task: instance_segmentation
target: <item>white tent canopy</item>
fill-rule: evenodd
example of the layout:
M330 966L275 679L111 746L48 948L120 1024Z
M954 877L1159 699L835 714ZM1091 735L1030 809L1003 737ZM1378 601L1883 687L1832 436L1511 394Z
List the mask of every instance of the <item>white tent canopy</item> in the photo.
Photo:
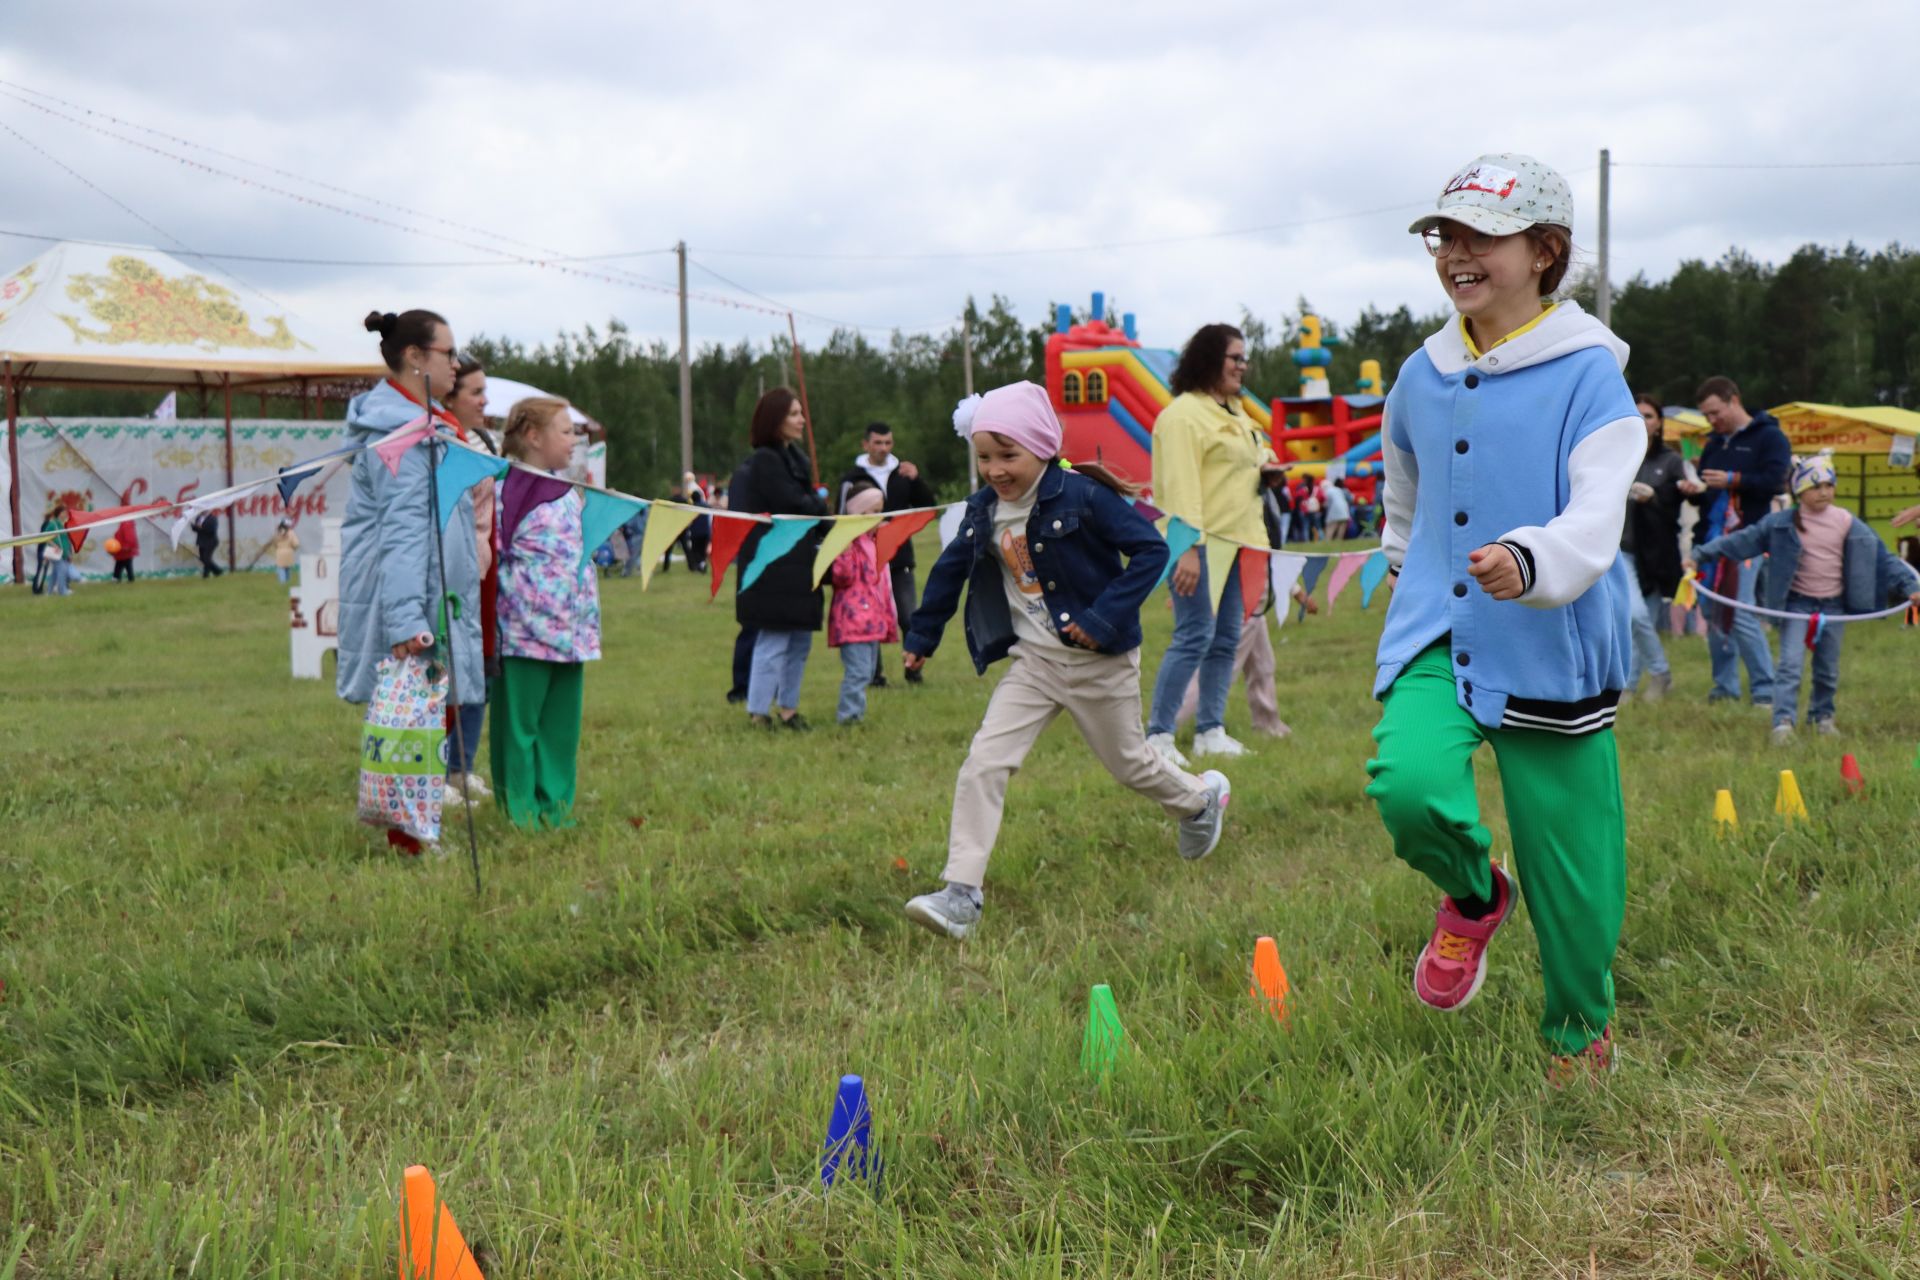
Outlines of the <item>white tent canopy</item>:
M313 324L154 249L110 247L69 242L57 244L0 281L0 357L12 362L12 377L40 384L77 383L122 386L244 386L296 380L377 377L384 373L373 337L350 323Z
M504 419L518 401L538 397L551 397L549 393L524 383L488 374L486 382L486 398L485 417ZM594 420L569 403L569 414L575 425L586 425Z

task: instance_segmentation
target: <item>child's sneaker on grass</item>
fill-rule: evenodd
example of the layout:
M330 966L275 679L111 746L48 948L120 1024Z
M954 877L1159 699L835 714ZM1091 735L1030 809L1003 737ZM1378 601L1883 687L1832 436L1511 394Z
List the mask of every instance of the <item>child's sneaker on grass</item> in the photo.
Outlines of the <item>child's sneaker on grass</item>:
M1210 770L1201 775L1201 781L1207 785L1207 801L1199 812L1179 821L1178 848L1183 860L1197 860L1205 857L1215 849L1223 833L1225 813L1230 803L1230 783L1225 775L1216 770Z
M1815 729L1822 736L1835 737L1841 734L1833 717L1814 720Z
M966 938L982 914L983 901L978 891L949 883L942 890L913 898L905 906L906 916L927 928L957 940Z
M1777 746L1791 745L1795 738L1794 725L1790 722L1779 722L1772 727L1770 738L1772 745Z
M1551 1056L1547 1065L1546 1082L1549 1088L1558 1091L1580 1083L1594 1086L1615 1069L1616 1064L1610 1026L1583 1050L1577 1053Z
M1479 992L1486 973L1486 950L1492 937L1510 915L1514 900L1514 885L1503 868L1495 861L1491 866L1494 895L1493 909L1480 919L1469 919L1460 913L1454 899L1444 896L1437 910L1434 930L1416 963L1414 987L1417 998L1430 1007L1444 1011L1456 1011L1468 1004Z

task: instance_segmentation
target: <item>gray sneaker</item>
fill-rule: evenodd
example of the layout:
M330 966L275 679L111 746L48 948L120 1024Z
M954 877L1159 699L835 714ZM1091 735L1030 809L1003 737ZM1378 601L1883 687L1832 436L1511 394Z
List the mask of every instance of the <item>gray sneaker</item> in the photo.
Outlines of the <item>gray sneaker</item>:
M1217 770L1209 770L1200 777L1207 786L1207 802L1198 813L1179 821L1178 846L1181 857L1187 860L1199 860L1211 853L1220 841L1224 828L1225 813L1230 803L1230 783L1226 776Z
M1671 691L1672 683L1671 672L1649 675L1646 687L1640 696L1642 701L1649 703L1659 702Z
M1814 721L1815 727L1819 735L1832 737L1839 736L1840 732L1833 716Z
M949 883L942 890L917 896L904 905L909 918L931 930L957 940L966 938L982 915L982 904L969 890Z
M1795 739L1794 725L1790 722L1783 722L1775 723L1772 728L1770 737L1772 745L1779 746L1791 745Z

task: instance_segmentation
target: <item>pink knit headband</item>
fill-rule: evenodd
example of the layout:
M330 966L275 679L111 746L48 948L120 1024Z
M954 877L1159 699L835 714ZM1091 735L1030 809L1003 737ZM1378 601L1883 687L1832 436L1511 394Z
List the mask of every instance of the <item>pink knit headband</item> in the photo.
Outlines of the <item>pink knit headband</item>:
M971 397L959 403L954 414L955 429L964 439L979 431L988 431L1007 437L1044 461L1050 461L1061 453L1063 430L1045 389L1031 382L1022 381Z

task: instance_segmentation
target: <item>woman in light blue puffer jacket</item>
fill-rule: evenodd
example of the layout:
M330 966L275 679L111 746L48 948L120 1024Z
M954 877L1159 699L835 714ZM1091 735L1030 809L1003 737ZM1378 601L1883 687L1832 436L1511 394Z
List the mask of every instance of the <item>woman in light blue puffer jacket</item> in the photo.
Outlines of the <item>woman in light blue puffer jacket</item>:
M350 491L342 527L337 688L340 698L362 705L372 699L379 660L431 649L441 628L441 608L444 601L456 701L466 706L486 700L480 605L481 581L471 496L463 492L448 522L437 554L433 535L430 466L445 459L448 446L436 440L429 449L418 444L404 451L395 472L370 448L353 455ZM443 318L428 310L369 314L365 327L381 335L380 349L392 375L348 403L345 444L365 446L431 412L437 430L451 436L457 426L436 401L453 387L457 360L451 332ZM440 583L440 554L444 555L446 587Z

